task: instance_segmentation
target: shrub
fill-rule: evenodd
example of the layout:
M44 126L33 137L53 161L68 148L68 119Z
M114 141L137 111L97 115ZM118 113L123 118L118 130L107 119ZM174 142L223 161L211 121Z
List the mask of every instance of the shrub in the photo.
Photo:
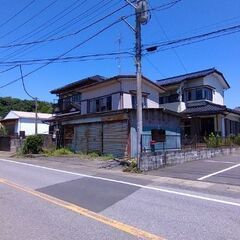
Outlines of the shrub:
M225 137L224 145L228 146L232 146L234 142L234 138L232 137L227 137L226 139Z
M8 134L8 132L5 126L1 126L0 124L0 136L7 136Z
M235 144L240 146L240 134L238 135L234 138L234 142Z
M214 135L214 133L212 133L207 137L209 138L204 138L204 139L206 143L208 148L214 148L221 147L223 144L222 138L218 135Z
M123 168L123 172L139 173L141 173L141 172L137 167L137 161L136 160L133 160L129 161L129 162L127 167Z
M25 141L23 147L23 154L38 154L42 149L43 143L43 139L41 135L30 135L32 136L28 136Z

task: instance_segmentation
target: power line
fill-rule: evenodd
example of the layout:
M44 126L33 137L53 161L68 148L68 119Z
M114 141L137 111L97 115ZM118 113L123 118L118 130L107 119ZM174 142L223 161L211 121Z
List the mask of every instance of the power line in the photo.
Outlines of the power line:
M102 21L111 16L125 7L127 6L125 5L117 9L109 14L106 15L100 19L97 19L99 20L92 22L94 23L89 24L86 26L73 33L62 36L52 39L50 39L48 38L41 42L49 42L59 40L65 38L65 37L74 36L87 29L97 24ZM94 10L91 8L89 9L83 13L79 14L81 15L81 19L83 19L83 14L87 13L90 10ZM18 51L18 50L14 52L7 56L8 58L12 55ZM31 48L31 46L29 46L29 47L24 50L27 50L29 48ZM50 36L50 37L54 35L54 34ZM95 10L94 13L96 12ZM86 22L88 22L87 20Z
M17 66L16 65L14 66L0 72L0 74L2 74L6 72L11 71L11 70L16 68Z
M34 0L29 3L19 11L16 13L11 17L7 20L1 24L0 23L0 28L4 26L20 14L33 4L36 0Z
M23 38L24 40L28 39L32 37L42 30L44 27L44 30L50 26L55 23L60 19L61 19L70 13L74 10L75 10L82 5L80 4L79 3L76 7L75 5L80 1L78 0L77 0L71 4L66 8L43 23L39 26L38 26L33 30L24 35L17 38L12 41L8 44L11 48L13 44L13 43L17 42L17 41L22 39ZM58 18L54 22L50 22L56 18ZM70 9L71 9L71 10L66 13L65 12ZM70 8L74 7L74 9L72 9ZM3 53L4 51L0 52ZM85 0L84 2L86 2ZM63 14L65 15L62 15Z
M40 15L49 8L57 2L59 0L55 0L53 1L45 7L42 9L37 13L23 23L19 25L13 29L9 31L1 36L0 35L0 39L4 38L9 35L11 34L17 30L21 28L28 23L32 21L32 20Z
M179 39L165 42L159 43L146 44L145 46L154 46L163 48L156 51L163 50L164 50L164 47L175 45L177 45L173 47L178 47L177 43L178 44L182 44L178 46L188 45L194 43L203 41L207 40L224 36L236 33L240 31L240 25L235 25L237 26L233 26L226 28L221 29L206 33L188 37L186 38Z
M9 48L23 46L33 45L42 43L46 42L50 42L59 40L72 36L76 35L82 31L85 30L108 17L111 16L120 10L126 7L127 5L127 4L119 8L107 15L102 18L83 28L79 29L79 30L72 33L68 34L53 38L40 40L33 41L27 42L5 45L0 45L0 48ZM182 0L177 0L175 1L152 8L149 10L162 10L166 8L164 7L168 7L168 8L173 6ZM134 15L135 14L131 14L126 17L130 17ZM82 15L81 13L80 15Z
M145 56L145 61L146 59L148 63L163 77L166 77L159 69L148 57L148 56L145 55L144 58Z
M86 26L72 33L68 34L53 38L47 39L36 41L28 42L24 43L20 43L11 45L0 45L0 48L8 48L22 46L32 45L46 42L50 42L60 40L64 38L76 35L85 30L93 26L111 16L117 12L121 10L127 6L128 5L125 5L121 7L108 14L101 18Z
M59 59L64 56L86 43L102 33L110 28L115 25L122 21L122 19L118 19L107 26L103 28L99 31L90 37L78 44L73 47L60 55L54 60L52 60L39 67L24 75L23 77L26 77L30 75L47 66L58 59ZM11 81L4 85L0 86L1 89L14 83L20 80L22 78L18 78L16 79Z
M77 6L74 5L80 1L78 0L69 6L67 8L56 15L49 20L45 22L37 28L27 34L27 36L24 36L21 43L23 43L23 41L26 41L37 35L42 32L43 29L44 31L52 25L59 21L60 20L64 17L76 10L76 9L80 7L88 1L86 0L84 0L80 2ZM30 48L32 48L32 46L24 47L23 45L23 47L3 57L8 58L15 54L23 52ZM7 49L1 52L2 53L7 51L10 49ZM15 39L12 43L16 42L19 38L17 40ZM11 49L15 47L13 46L9 48ZM43 35L46 36L47 36L47 34ZM50 31L50 33L52 32L54 31ZM42 38L38 38L38 40L40 39ZM70 11L67 11L68 9ZM21 36L20 40L22 38ZM74 7L73 9L71 8ZM66 10L67 12L65 13ZM54 20L53 22L51 21ZM50 20L50 24L49 22Z
M182 67L186 74L188 72L186 67L179 55L175 49L172 49L174 54ZM165 30L162 26L159 19L158 19L157 15L153 12L153 14L157 22L165 37L168 41L170 40L168 36L168 35Z
M5 64L3 65L8 64L16 65L20 64L22 65L30 63L34 63L38 64L43 62L52 61L58 61L69 60L67 61L82 59L86 59L92 57L102 57L111 56L124 55L129 54L127 55L132 55L132 53L127 51L123 51L121 52L100 53L92 54L77 56L70 56L62 58L47 58L37 59L21 60L4 62L0 62L0 65Z
M35 100L37 98L35 98L30 94L29 93L26 88L24 81L24 79L22 71L22 67L23 66L19 65L21 77L23 88L26 94L31 98Z

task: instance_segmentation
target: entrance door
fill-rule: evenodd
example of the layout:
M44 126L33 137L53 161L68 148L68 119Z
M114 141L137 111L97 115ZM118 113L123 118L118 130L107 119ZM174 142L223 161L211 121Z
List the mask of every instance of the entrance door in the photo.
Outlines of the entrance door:
M210 136L208 135L215 132L214 125L214 119L213 117L211 118L202 118L201 121L201 136Z

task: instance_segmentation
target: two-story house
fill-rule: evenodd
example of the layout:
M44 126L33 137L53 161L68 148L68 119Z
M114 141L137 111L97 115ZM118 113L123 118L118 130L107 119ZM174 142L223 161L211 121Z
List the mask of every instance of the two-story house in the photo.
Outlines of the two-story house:
M102 154L107 154L111 153L115 156L121 156L132 157L136 156L136 81L136 76L132 75L120 75L109 78L105 78L101 76L94 76L77 81L60 88L52 90L51 93L55 94L59 97L58 102L55 106L55 116L52 120L52 125L56 126L60 145L69 147L77 152L98 152ZM143 150L149 150L150 146L151 134L151 129L159 129L164 130L167 136L165 143L157 147L180 148L180 115L176 112L159 107L159 96L165 93L165 89L143 76L142 81L143 130L142 146Z
M161 95L159 99L160 107L164 107L173 111L181 113L183 117L182 124L182 132L185 137L189 139L197 138L200 142L204 136L208 136L211 132L216 133L224 137L233 134L235 135L240 133L240 113L235 110L227 108L224 104L224 92L230 87L223 74L214 68L205 70L191 73L161 80L157 80L158 84L166 89L165 93Z

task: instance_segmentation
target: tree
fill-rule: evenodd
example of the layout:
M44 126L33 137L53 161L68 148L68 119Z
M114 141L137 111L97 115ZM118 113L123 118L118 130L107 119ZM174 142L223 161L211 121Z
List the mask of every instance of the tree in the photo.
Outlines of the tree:
M7 97L0 97L0 118L4 118L11 110L19 111L34 112L35 110L35 104L34 100L22 100L17 98ZM38 111L44 113L52 113L53 110L52 105L51 103L43 101L38 101Z

